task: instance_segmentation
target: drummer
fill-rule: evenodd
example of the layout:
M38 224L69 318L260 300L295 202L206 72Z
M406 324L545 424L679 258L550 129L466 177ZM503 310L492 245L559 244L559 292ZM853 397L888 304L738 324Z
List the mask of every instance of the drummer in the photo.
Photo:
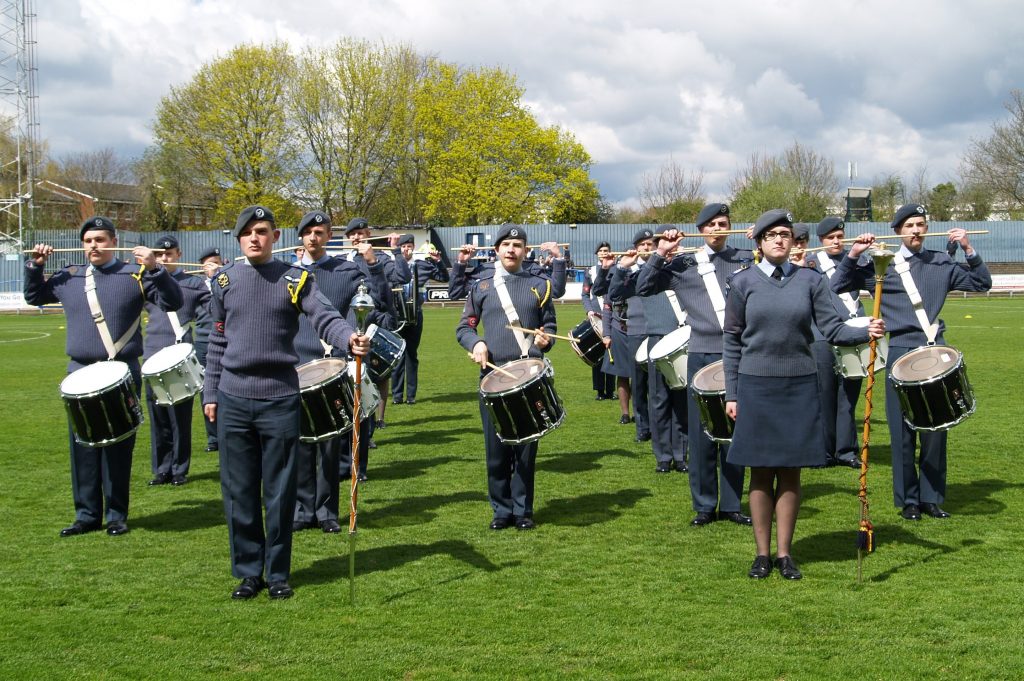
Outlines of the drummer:
M541 358L552 346L554 341L548 334L556 332L556 317L552 299L552 282L524 271L522 265L528 241L524 227L505 223L498 232L493 245L499 257L493 269L470 290L456 333L457 340L481 367L482 375L489 372L488 363L499 365L525 357ZM480 409L483 428L488 480L488 493L493 512L490 529L501 530L513 526L520 530L533 530L534 479L537 441L519 445L504 444L499 440L487 409L481 397ZM509 324L541 332L532 336L509 329ZM478 331L482 322L484 335Z
M480 262L471 269L467 269L471 261L480 248L472 244L463 244L460 248L450 274L448 292L449 300L460 300L465 299L469 291L479 280L490 277L495 266L494 262ZM539 276L550 280L552 284L552 295L554 299L559 299L566 293L567 261L558 243L551 241L540 244L539 249L550 253L550 262L549 269L532 260L523 260L523 269L532 275ZM500 229L507 225L502 225Z
M194 345L198 361L205 369L209 335L212 330L212 321L209 315L209 305L197 310L194 332ZM215 246L204 250L198 259L203 269L201 281L209 291L214 278L224 264L219 248ZM213 452L218 450L218 445L216 437L216 425L203 418L207 439L205 452Z
M992 279L987 267L971 244L964 229L954 228L948 231L948 243L957 243L966 255L966 267L959 265L945 250L933 251L924 248L924 235L929 231L925 206L907 203L896 211L891 226L902 239L896 258L886 271L882 287L881 312L889 333L888 368L909 351L927 345L944 343L944 322L938 318L949 291L985 292L992 287ZM947 431L920 432L920 464L916 462L916 432L905 424L895 388L890 377L886 382L886 417L889 424L892 459L894 503L905 520L917 521L924 514L936 518L948 518L950 514L940 506L945 501L947 462ZM870 258L864 254L875 242L874 234L868 233L860 236L837 266L831 285L832 290L840 293L874 289L874 267ZM916 288L921 302L915 305L907 291ZM910 266L902 275L897 270L901 261Z
M364 259L371 276L366 277L358 266L348 260L327 255L327 246L331 238L331 219L326 213L316 210L305 213L295 230L302 244L302 256L297 264L314 275L320 292L346 319L351 326L356 327L356 316L349 306L361 282L365 282L378 308L370 313L368 323L381 323L388 312L387 302L390 298L390 287L385 277L383 260L378 257L368 241L356 243L355 249ZM325 533L341 532L339 521L339 481L351 476L351 433L345 435L316 443L298 442L296 449L296 502L293 520L293 532L318 527ZM299 329L295 339L295 348L300 365L327 356L346 358L348 348L336 348L321 339L309 318L302 314L299 319ZM360 452L360 469L357 473L361 480L366 480L367 447L370 435L369 419L361 421Z
M669 229L638 278L637 293L649 296L659 291L673 290L687 313L687 323L691 328L687 359L687 412L689 439L689 479L694 516L690 524L698 528L721 518L742 525L750 525L751 519L742 513L741 501L745 469L727 462L728 445L716 443L703 431L691 381L698 370L722 359L722 325L724 318L727 276L753 261L752 251L727 245L728 232L731 228L728 204L711 202L702 208L696 220L696 228L704 234L702 250L667 260L667 256L683 237L681 232Z
M616 261L609 248L607 253L598 257L598 262L593 271L593 277L590 294L602 300L602 339L606 352L602 365L602 371L616 377L616 389L621 414L618 423L622 425L628 425L634 421L630 414L633 387L631 382L634 370L635 354L630 354L627 342L628 313L626 301L612 301L608 294Z
M753 235L764 258L756 265L742 269L731 276L724 321L723 360L726 383L726 412L736 422L728 457L729 463L750 468L750 502L756 549L755 560L747 575L756 579L767 578L773 566L770 560L773 518L775 522L777 559L775 564L784 579L801 579L801 574L790 554L801 498L800 468L825 464L825 450L819 411L805 409L817 399L818 389L814 360L811 352L812 324L816 324L832 344L855 345L883 335L882 320L872 320L868 328L855 328L844 324L831 305L825 280L817 273L789 262L793 238L793 217L786 209L774 209L762 214L755 223Z
M139 359L143 349L140 321L145 302L153 302L165 311L174 311L183 304L181 289L149 248L136 245L131 254L143 270L115 258L118 241L114 224L106 217L92 217L81 224L80 236L87 264L66 266L44 280L44 266L54 249L49 244L36 244L25 264L24 295L29 305L62 304L66 318L66 351L70 359L69 373L94 363L113 359L127 364L134 380L137 394L141 387ZM106 506L107 535L116 536L128 533L129 485L135 434L119 442L102 448L86 447L70 436L72 493L75 507L75 521L59 533L63 537L74 536L101 529ZM95 289L95 299L86 292Z
M178 241L174 236L161 236L156 243L158 261L178 284L182 291L183 304L177 311L165 312L152 302L146 302L147 319L143 359L147 360L161 350L179 343L192 343L192 324L201 316L208 318L208 307L211 293L201 280L184 273L176 263L181 260L182 252ZM170 484L180 486L187 483L192 451L192 424L195 395L174 405L159 405L151 388L147 382L146 397L151 429L151 465L153 477L149 482L150 486Z
M602 329L604 297L593 293L593 286L601 265L597 264L586 269L582 290L582 303L589 319L596 329ZM605 364L608 360L607 346L610 342L610 337L606 342L606 348L603 361L592 366L592 385L598 401L612 399L616 390L616 376L604 371ZM606 241L602 241L596 246L595 255L600 264L604 260L614 261L611 255L611 245ZM628 397L626 397L627 403L622 410L629 416Z
M412 287L412 280L403 286L401 305L413 297L414 291L417 298L414 305L415 317L409 320L398 332L406 341L406 349L394 371L392 383L392 399L394 404L408 403L415 404L418 385L418 352L423 330L423 304L426 298L426 284L431 280L444 283L448 283L449 275L447 270L441 263L441 255L432 244L425 244L428 248L426 258L414 261L415 239L412 234L405 234L398 241L402 257L407 262L417 286Z

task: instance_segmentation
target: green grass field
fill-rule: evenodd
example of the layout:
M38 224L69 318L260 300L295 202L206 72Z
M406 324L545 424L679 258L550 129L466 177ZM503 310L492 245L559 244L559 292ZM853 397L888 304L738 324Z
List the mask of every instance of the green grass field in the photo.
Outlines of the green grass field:
M946 305L947 341L963 350L979 406L976 414L950 432L948 521L902 522L893 506L881 384L876 392L870 491L879 549L864 561L864 582L856 583L857 473L837 468L804 472L804 501L793 552L805 575L801 582L746 577L754 551L751 531L726 522L694 529L686 475L655 475L649 446L633 443L633 426L618 426L618 405L593 400L588 369L562 341L550 354L568 416L563 426L540 441L535 532L490 531L474 366L454 341L456 308L427 310L418 405L390 405L361 495L355 607L350 606L346 538L309 530L295 537L291 601L234 602L215 454L205 454L197 409L191 484L149 488L149 430L142 426L135 451L129 535L115 539L99 533L61 540L57 531L73 519L65 416L57 388L65 370L63 316L0 316L0 500L5 554L0 572L0 679L278 678L539 679L578 678L687 679L1007 679L1024 677L1024 550L1024 471L1021 466L1024 302L1006 299L954 299ZM578 304L557 307L563 332L583 318Z

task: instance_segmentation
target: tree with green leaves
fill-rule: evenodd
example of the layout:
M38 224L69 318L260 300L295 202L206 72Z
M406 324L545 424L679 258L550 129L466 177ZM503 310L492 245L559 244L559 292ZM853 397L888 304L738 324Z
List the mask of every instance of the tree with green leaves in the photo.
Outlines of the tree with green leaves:
M1005 105L1010 115L1008 120L993 123L991 135L984 139L973 140L963 159L963 174L972 184L989 192L995 202L1004 206L1006 211L1013 214L1024 209L1024 90L1012 90L1010 99Z
M874 178L871 189L872 197L873 220L881 222L887 222L894 216L897 208L907 202L905 186L901 177L895 173Z
M958 193L952 181L936 185L928 193L926 204L928 211L929 219L936 221L948 221L953 220L957 212Z
M834 210L838 202L839 181L835 173L834 163L810 148L795 142L776 157L754 152L745 168L739 171L730 184L730 216L737 222L754 221L762 213L773 208L788 208L798 220L810 222L817 221Z

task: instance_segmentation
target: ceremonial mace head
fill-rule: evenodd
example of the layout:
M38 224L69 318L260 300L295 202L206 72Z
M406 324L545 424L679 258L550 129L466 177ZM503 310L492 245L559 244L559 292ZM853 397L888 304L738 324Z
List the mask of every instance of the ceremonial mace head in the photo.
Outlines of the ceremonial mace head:
M350 308L354 311L357 323L357 331L360 335L364 335L367 327L366 320L370 313L375 307L373 298L369 294L368 289L365 282L361 282L358 287L357 291L350 304Z
M875 277L877 281L883 280L888 267L896 255L887 249L885 244L876 242L876 245L869 249L867 252L872 259L875 271Z

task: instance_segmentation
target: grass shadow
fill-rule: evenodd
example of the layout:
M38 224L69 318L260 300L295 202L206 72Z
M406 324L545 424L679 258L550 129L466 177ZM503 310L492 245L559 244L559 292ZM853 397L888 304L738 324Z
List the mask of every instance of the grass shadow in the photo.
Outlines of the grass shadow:
M597 470L602 467L598 462L601 458L620 456L634 459L635 452L622 449L607 450L594 452L565 451L548 453L538 456L537 467L538 471L572 474L587 471Z
M422 432L415 432L404 435L392 435L392 425L384 431L378 431L374 433L374 439L378 444L419 445L424 444L424 438ZM481 433L481 427L469 428L448 429L443 431L431 433L430 438L430 443L436 445L455 442L461 439L461 435L466 434Z
M172 508L161 512L144 516L134 516L130 518L130 526L134 529L143 529L156 532L179 532L221 526L225 525L224 507L221 499L217 498L200 500L180 500L172 502Z
M436 518L438 509L446 505L467 502L487 502L485 493L463 491L446 494L399 498L388 504L368 510L360 510L360 526L376 529L429 523Z
M571 498L556 499L544 505L541 513L536 514L539 521L556 525L585 527L613 520L621 516L623 511L633 507L643 499L654 495L649 489L623 489L617 492L589 494Z
M374 466L372 473L373 480L397 480L418 477L424 474L431 468L458 461L469 460L453 456L438 456L429 458L392 461L380 466ZM385 443L392 444L392 440Z
M462 392L453 392L437 395L427 398L418 398L417 402L444 404L450 403L473 402L477 402L479 398L479 391L466 391Z
M997 479L986 479L950 485L947 490L946 501L941 505L953 515L980 516L987 516L996 515L1008 509L1006 504L993 497L996 493L1011 489L1021 489L1024 485L1017 483L1011 483Z
M393 413L391 418L386 418L387 427L383 430L387 430L393 427L403 427L427 424L431 425L443 421L466 420L466 416L462 414L442 414L410 419L394 419ZM388 414L392 414L389 410Z

